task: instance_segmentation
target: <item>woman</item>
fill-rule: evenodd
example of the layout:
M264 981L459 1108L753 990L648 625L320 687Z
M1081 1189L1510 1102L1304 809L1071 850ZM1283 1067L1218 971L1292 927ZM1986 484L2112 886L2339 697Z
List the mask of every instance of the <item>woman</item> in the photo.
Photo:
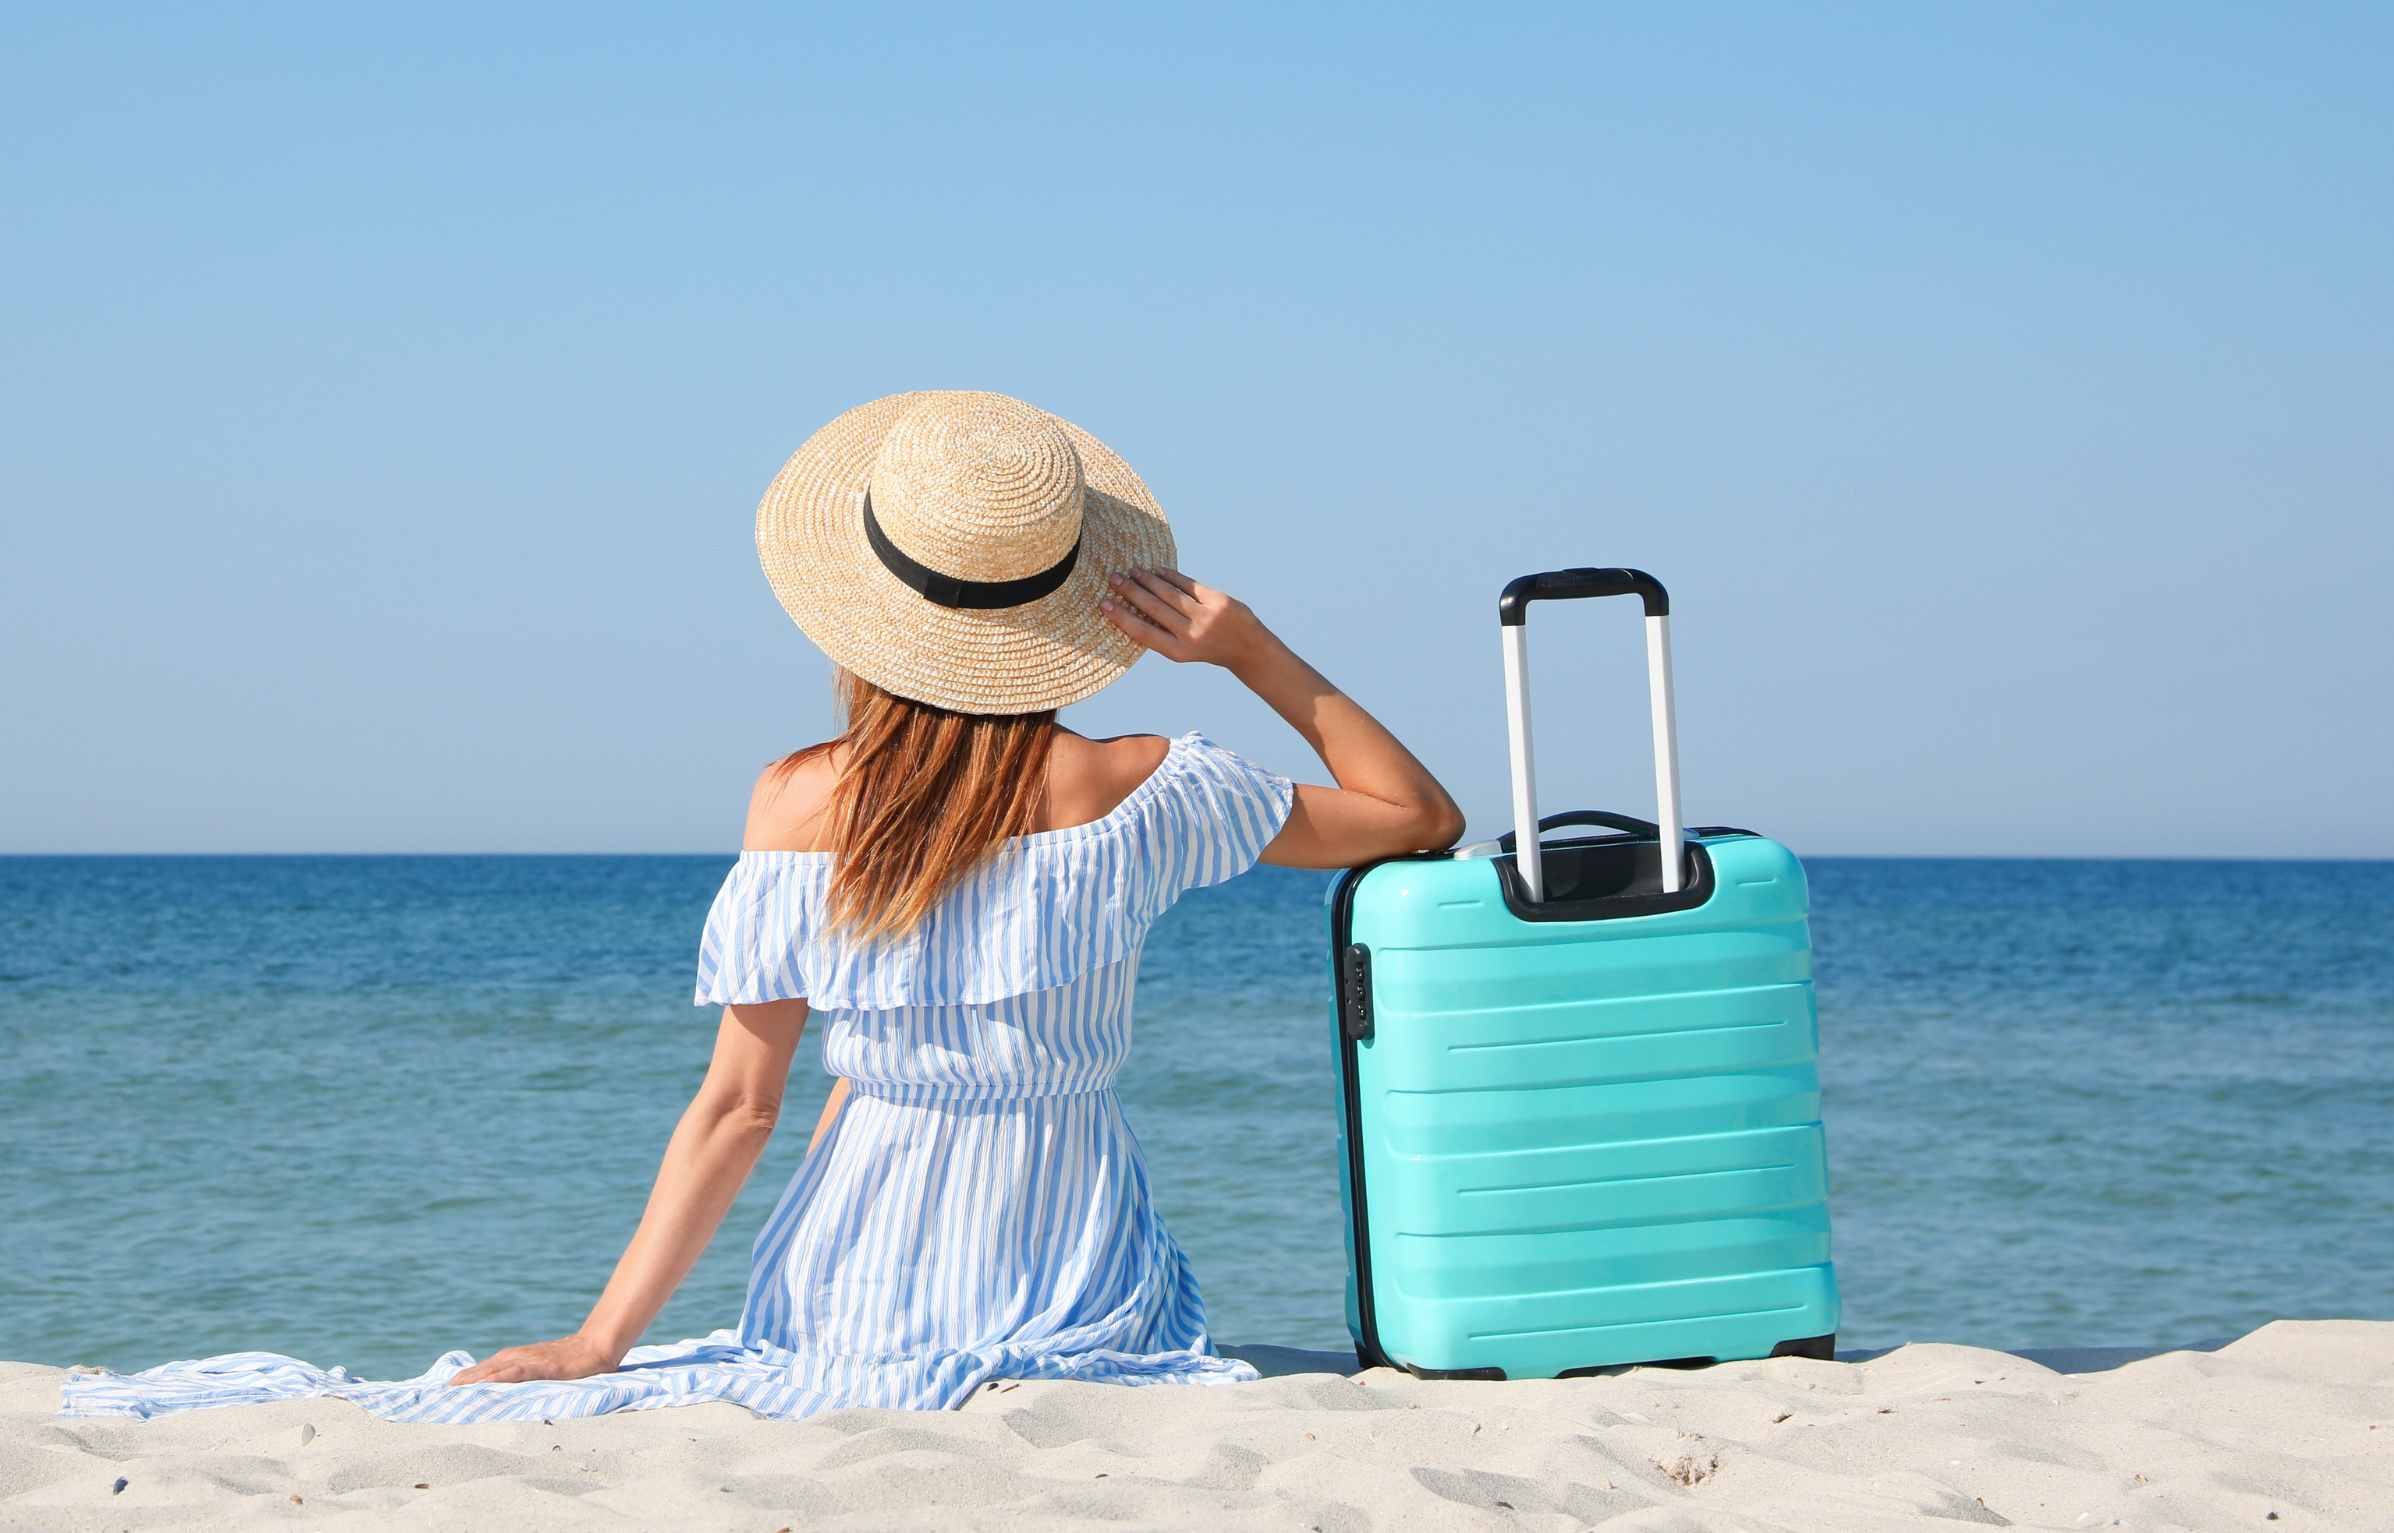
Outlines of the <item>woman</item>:
M1243 605L1178 573L1165 516L1131 469L1084 431L999 394L939 392L896 395L848 411L799 448L767 491L758 515L759 552L778 599L840 669L846 729L765 769L752 795L742 852L712 907L702 940L696 1001L724 1007L710 1071L670 1139L643 1217L604 1292L572 1336L506 1349L478 1364L452 1351L416 1380L375 1384L264 1352L67 1380L68 1414L131 1414L305 1395L342 1396L393 1420L454 1421L574 1416L723 1399L784 1419L842 1405L950 1408L993 1379L1070 1378L1131 1384L1228 1382L1255 1374L1214 1352L1191 1267L1154 1213L1143 1162L1109 1085L1126 1052L1140 947L1152 923L1184 890L1228 879L1259 860L1324 869L1453 841L1461 818L1442 786L1386 730L1287 648ZM1308 739L1338 786L1295 785L1194 734L1089 740L1055 724L1054 712L1120 677L1142 650L1228 669ZM672 1345L635 1345L712 1237L774 1129L801 1030L819 1012L834 1086L803 1164L757 1239L738 1326Z

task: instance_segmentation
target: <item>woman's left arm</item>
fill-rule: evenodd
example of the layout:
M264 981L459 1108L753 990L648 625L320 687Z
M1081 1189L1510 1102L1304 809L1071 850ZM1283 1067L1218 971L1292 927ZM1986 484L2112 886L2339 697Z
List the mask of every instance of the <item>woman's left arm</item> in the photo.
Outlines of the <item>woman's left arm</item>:
M807 1153L811 1156L832 1128L849 1097L850 1085L848 1078L836 1076L809 1143Z
M809 1011L804 999L725 1008L708 1074L670 1138L643 1216L604 1290L580 1328L569 1337L503 1350L452 1377L451 1385L585 1377L613 1370L648 1327L711 1240L764 1150L777 1120L791 1062Z

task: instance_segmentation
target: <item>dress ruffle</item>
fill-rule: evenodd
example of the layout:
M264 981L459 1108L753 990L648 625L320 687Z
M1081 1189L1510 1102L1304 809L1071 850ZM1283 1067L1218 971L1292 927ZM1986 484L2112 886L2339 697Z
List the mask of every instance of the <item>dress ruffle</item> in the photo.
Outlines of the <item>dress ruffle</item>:
M819 1009L873 1010L925 1006L982 1005L1061 986L1135 954L1152 923L1186 890L1222 882L1251 866L1288 816L1293 783L1192 732L1170 741L1164 761L1109 814L1086 824L1019 837L959 885L918 928L897 938L862 944L831 928L825 914L832 857L820 852L743 851L717 894L702 935L694 1004L709 1007L804 997Z

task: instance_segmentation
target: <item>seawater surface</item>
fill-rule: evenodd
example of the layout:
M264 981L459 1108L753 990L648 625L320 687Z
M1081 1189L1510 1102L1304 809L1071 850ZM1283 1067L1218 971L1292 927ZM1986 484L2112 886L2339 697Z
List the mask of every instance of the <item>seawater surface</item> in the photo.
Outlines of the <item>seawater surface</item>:
M636 1220L662 1145L706 1064L715 1014L688 1005L697 932L729 857L0 858L0 1358L127 1367L253 1347L382 1377L414 1374L450 1346L475 1351L561 1333L579 1322ZM1940 1339L1992 1345L2149 1345L2234 1335L2273 1317L2394 1314L2394 863L1816 860L1810 864L1845 1345ZM1120 1084L1167 1220L1196 1263L1219 1339L1343 1348L1343 1262L1333 1140L1323 876L1266 869L1188 898L1153 933L1140 985L1137 1048ZM808 1038L782 1131L709 1252L649 1334L672 1340L736 1323L751 1235L798 1162L826 1081Z

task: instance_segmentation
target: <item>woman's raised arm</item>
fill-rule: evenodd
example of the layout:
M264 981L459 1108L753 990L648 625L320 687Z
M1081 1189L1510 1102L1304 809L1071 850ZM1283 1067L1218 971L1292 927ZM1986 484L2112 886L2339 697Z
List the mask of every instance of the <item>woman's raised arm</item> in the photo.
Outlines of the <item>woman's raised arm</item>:
M1308 740L1338 786L1298 785L1290 816L1261 859L1282 866L1325 868L1350 866L1404 851L1450 846L1463 830L1463 815L1440 783L1388 730L1282 642L1244 604L1175 570L1140 570L1112 578L1113 595L1100 604L1109 619L1143 645L1174 661L1215 663L1229 670Z

